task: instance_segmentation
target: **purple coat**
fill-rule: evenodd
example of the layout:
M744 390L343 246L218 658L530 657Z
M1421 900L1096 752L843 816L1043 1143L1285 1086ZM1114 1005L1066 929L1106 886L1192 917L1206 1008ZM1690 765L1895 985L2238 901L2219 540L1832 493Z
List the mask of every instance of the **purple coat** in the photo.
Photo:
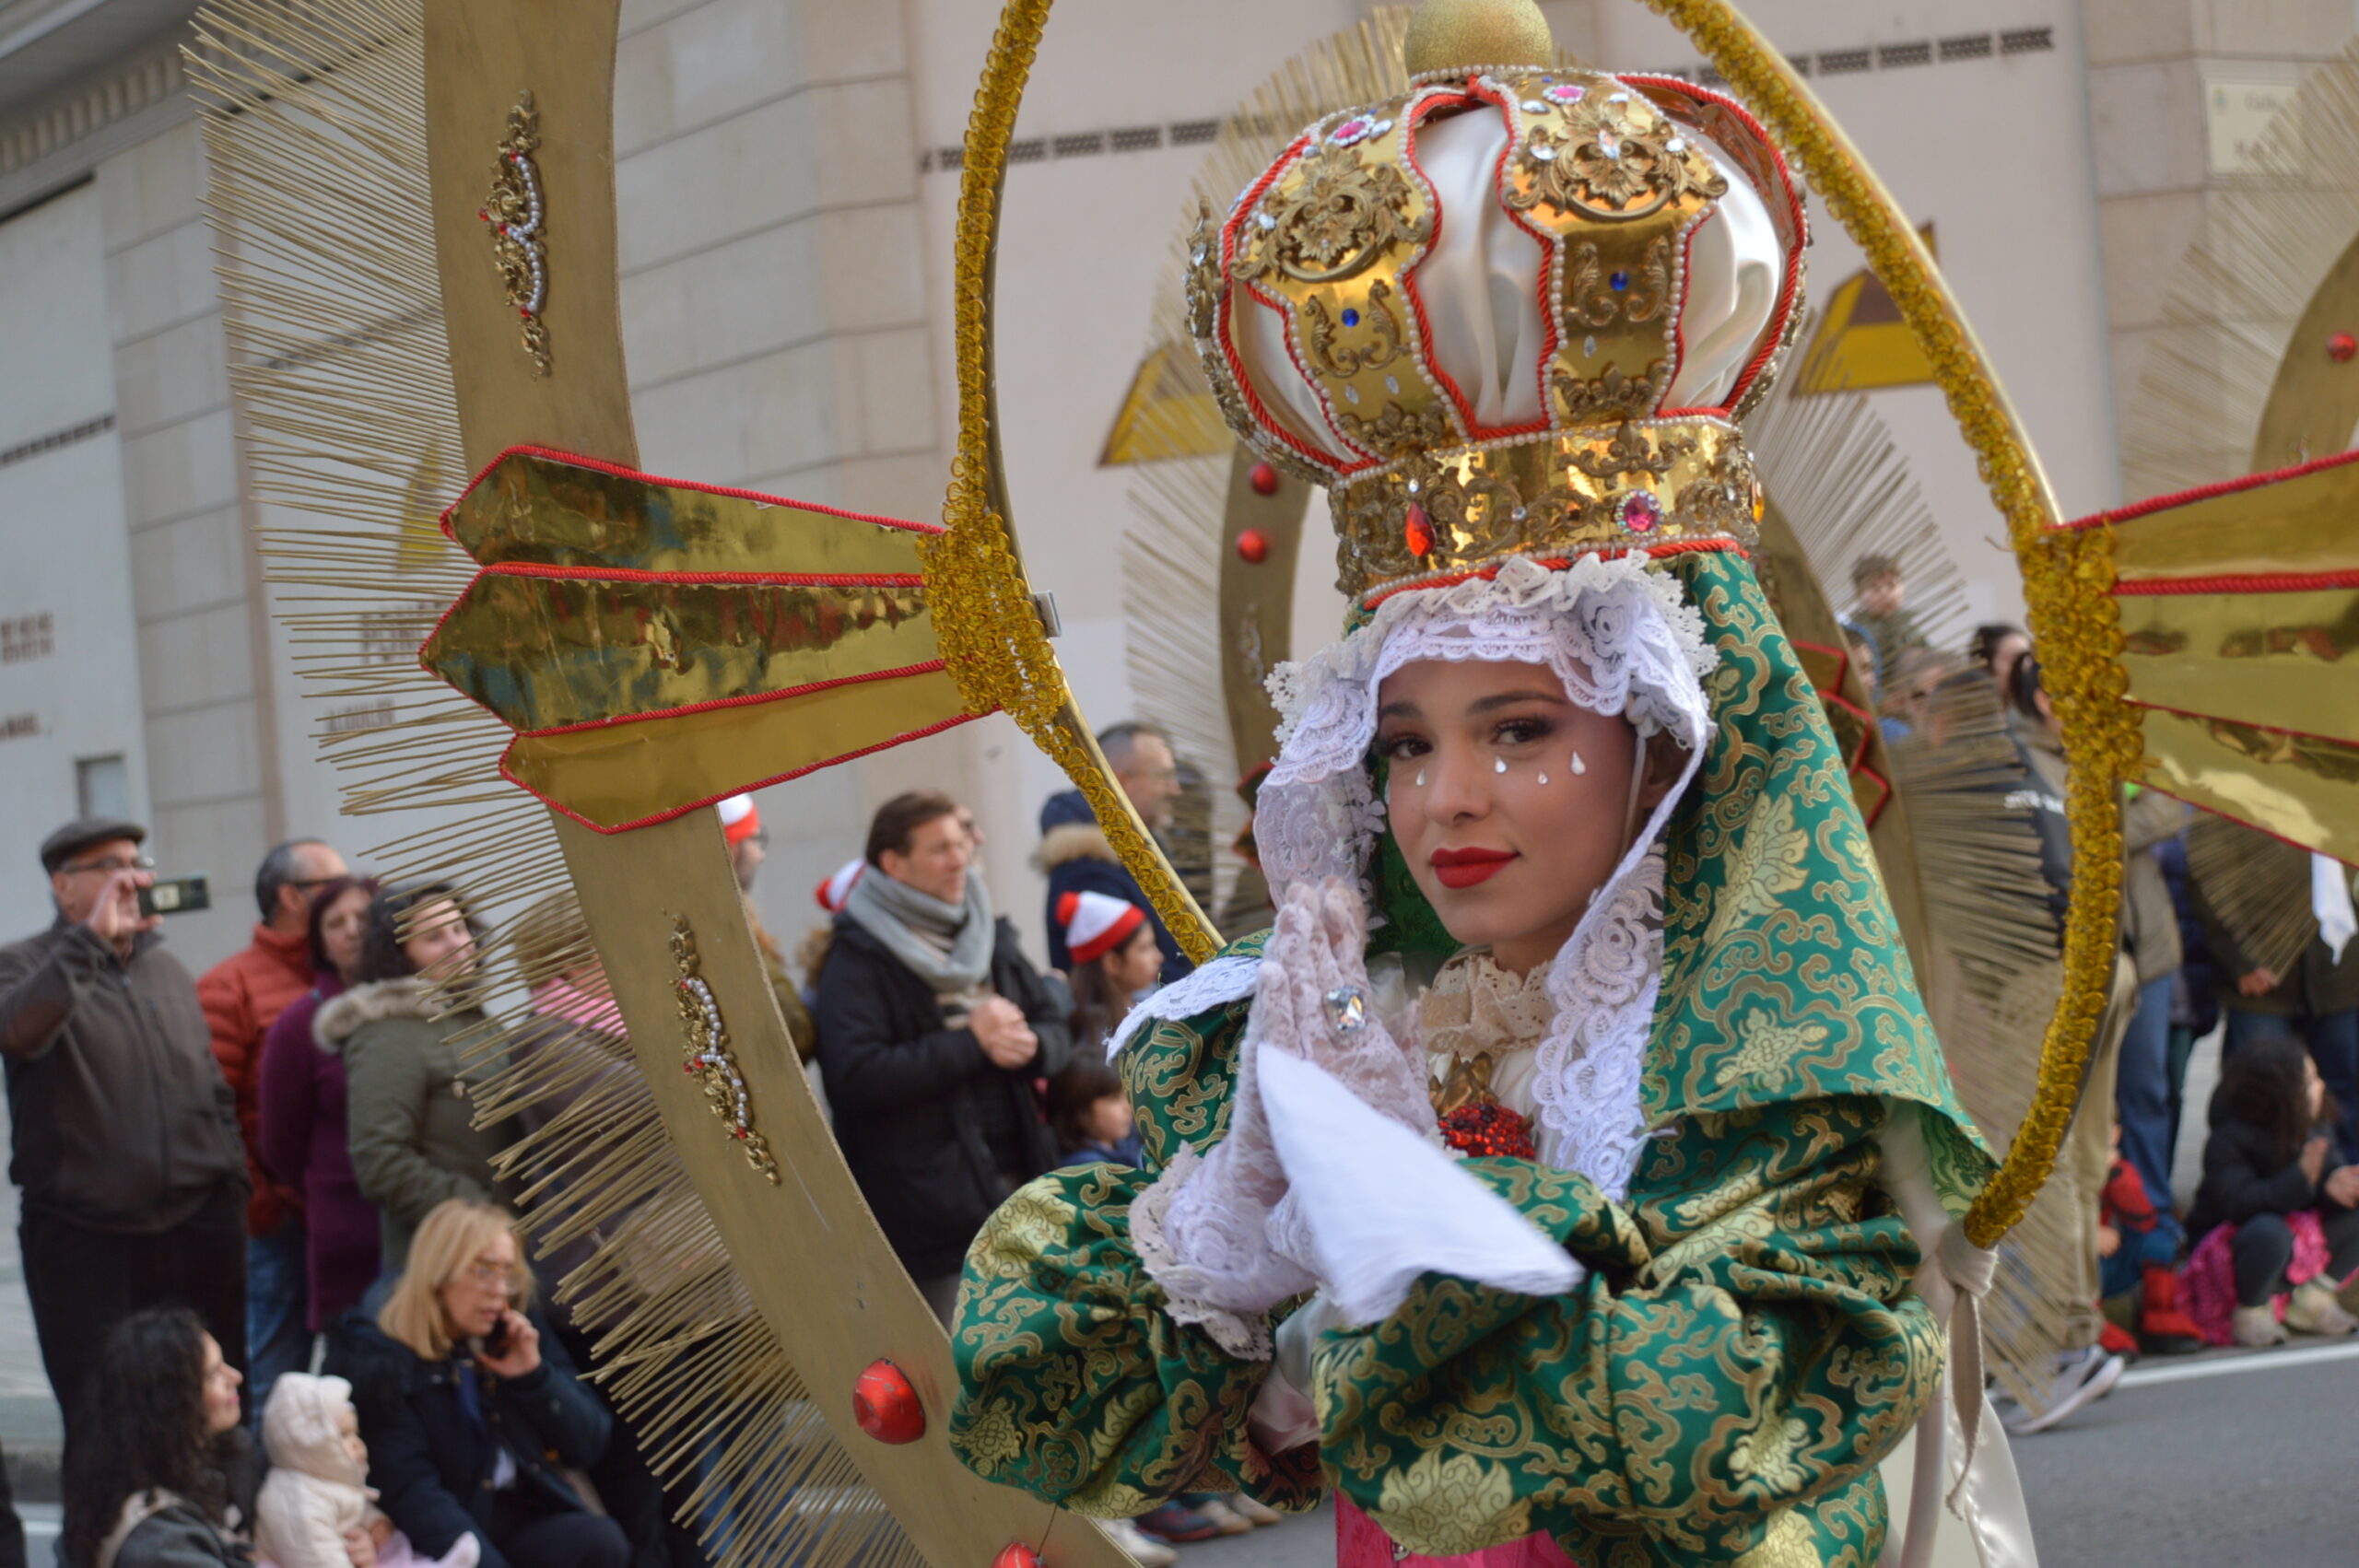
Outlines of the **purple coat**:
M354 1306L380 1271L380 1221L376 1208L361 1196L348 1152L346 1072L342 1057L317 1046L312 1023L322 1002L344 989L334 975L321 975L313 989L287 1008L265 1036L260 1075L258 1151L267 1170L303 1195L310 1327L317 1331Z

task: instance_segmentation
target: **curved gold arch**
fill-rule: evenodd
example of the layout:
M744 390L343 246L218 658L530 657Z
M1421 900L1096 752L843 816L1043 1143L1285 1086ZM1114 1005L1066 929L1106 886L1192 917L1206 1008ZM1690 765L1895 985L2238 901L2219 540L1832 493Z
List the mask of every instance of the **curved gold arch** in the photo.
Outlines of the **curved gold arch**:
M2065 938L2063 997L2043 1039L2039 1090L2002 1167L1966 1217L1968 1237L1988 1246L2018 1220L2051 1167L2072 1110L2112 972L2120 872L2118 786L2140 756L2136 728L2123 705L2107 530L2062 531L2053 495L2021 425L1924 244L1852 145L1787 62L1726 0L1646 0L1684 32L1754 109L1868 257L1925 351L2002 516L2024 575L2027 609L2073 764L2068 803L2078 876ZM944 600L945 644L970 708L1003 707L1085 790L1117 849L1193 957L1211 952L1212 931L1102 770L1035 614L1016 556L996 449L998 423L992 378L992 289L1002 181L1017 109L1051 0L1008 0L989 54L966 141L958 213L954 297L959 393L958 454L944 517L951 532L933 546L929 563Z

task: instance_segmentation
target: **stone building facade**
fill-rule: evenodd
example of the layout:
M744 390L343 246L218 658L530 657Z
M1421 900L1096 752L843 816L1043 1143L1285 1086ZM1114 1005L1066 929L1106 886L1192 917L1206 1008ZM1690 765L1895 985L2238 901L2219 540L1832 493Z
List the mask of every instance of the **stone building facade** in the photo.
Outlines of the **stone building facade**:
M219 909L173 928L187 957L208 963L243 940L250 871L271 841L318 833L358 857L398 827L336 818L336 778L315 760L313 732L343 721L305 693L288 639L271 622L202 205L207 170L176 55L188 0L0 0L0 935L47 919L33 846L77 809L122 810L150 821L166 868L212 872ZM947 255L960 134L996 9L988 0L626 0L616 106L624 324L644 462L651 470L910 517L938 510L952 431ZM2351 0L1891 0L1872 8L1754 0L1746 9L1810 74L1911 215L1934 224L1944 265L2035 433L2068 510L2119 499L2117 422L2169 272L2270 99L2352 35ZM1355 0L1105 0L1059 15L1036 72L1010 181L1001 278L1003 397L1014 500L1038 584L1058 597L1066 663L1086 711L1102 723L1131 711L1118 542L1131 478L1097 460L1135 368L1190 178L1223 113L1287 54L1361 17ZM791 932L816 917L806 889L856 848L874 803L909 783L951 781L979 807L1000 903L1039 931L1032 817L1057 778L998 720L800 782L769 797L775 867L761 891L772 928ZM1970 581L1977 612L2007 618L2019 607L1994 519L1931 387L1874 392ZM1619 66L1696 71L1684 41L1631 0L1550 0L1560 43ZM1857 253L1821 216L1812 275L1825 289L1858 269Z

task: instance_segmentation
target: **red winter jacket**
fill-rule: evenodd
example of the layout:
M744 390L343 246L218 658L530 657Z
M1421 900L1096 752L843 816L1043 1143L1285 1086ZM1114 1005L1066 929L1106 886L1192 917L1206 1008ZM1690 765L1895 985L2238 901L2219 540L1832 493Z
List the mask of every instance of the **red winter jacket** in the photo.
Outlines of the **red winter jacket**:
M2158 1217L2140 1175L2127 1160L2117 1158L2110 1166L2101 1197L2101 1222L2119 1231L2142 1235L2154 1229Z
M306 933L283 934L258 924L252 943L207 971L196 984L210 1031L212 1051L235 1097L237 1118L253 1187L246 1212L249 1235L265 1236L301 1211L300 1196L270 1177L258 1154L259 1086L264 1041L270 1026L288 1007L311 990L313 979Z

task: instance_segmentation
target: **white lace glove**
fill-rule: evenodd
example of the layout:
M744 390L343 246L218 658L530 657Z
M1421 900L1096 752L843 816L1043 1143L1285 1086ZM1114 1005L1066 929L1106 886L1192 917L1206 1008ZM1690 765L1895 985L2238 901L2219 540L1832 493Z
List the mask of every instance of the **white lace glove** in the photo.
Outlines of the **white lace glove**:
M1252 1017L1264 1047L1307 1060L1332 1076L1363 1103L1422 1137L1435 1131L1436 1120L1418 1054L1397 1042L1375 1006L1366 959L1367 915L1356 887L1332 877L1315 885L1291 887L1279 911L1257 988Z
M1377 1111L1421 1135L1432 1131L1434 1118L1417 1063L1395 1041L1373 1008L1365 962L1366 914L1356 890L1340 880L1289 889L1257 974L1255 997L1240 1049L1227 1135L1206 1157L1184 1149L1133 1209L1132 1228L1145 1270L1166 1289L1167 1309L1177 1322L1198 1324L1231 1354L1260 1361L1271 1353L1264 1315L1275 1304L1312 1288L1311 1250L1287 1204L1287 1179L1270 1135L1261 1086L1261 1058L1265 1050L1311 1061Z

